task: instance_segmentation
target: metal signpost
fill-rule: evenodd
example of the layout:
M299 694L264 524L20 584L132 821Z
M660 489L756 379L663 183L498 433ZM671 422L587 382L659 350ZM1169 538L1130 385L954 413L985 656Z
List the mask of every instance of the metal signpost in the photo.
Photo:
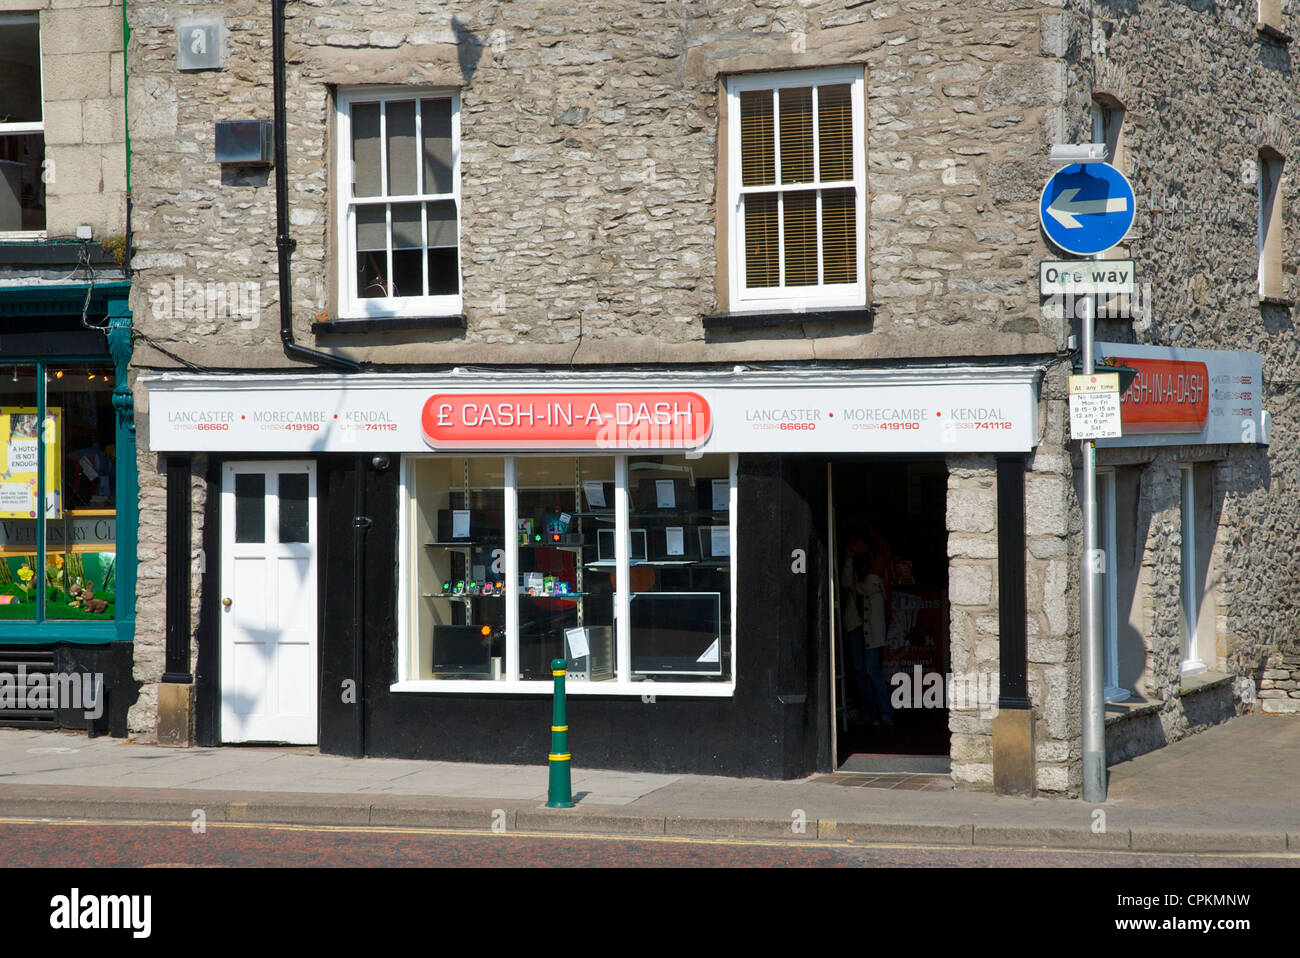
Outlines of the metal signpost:
M1135 213L1135 195L1124 174L1104 162L1106 153L1102 144L1053 148L1053 159L1065 155L1069 163L1050 177L1040 197L1040 222L1048 240L1065 252L1094 258L1119 243L1131 227ZM1095 444L1090 437L1082 442L1084 481L1083 508L1084 542L1081 573L1081 608L1083 700L1083 799L1094 803L1106 800L1104 701L1104 669L1100 630L1101 614L1097 575L1105 565L1097 546ZM1089 293L1081 319L1083 377L1094 375L1094 300Z

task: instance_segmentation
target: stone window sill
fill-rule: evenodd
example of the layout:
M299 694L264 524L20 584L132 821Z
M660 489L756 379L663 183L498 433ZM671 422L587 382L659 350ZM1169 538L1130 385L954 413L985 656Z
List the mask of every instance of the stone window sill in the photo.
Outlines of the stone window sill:
M1275 25L1266 23L1257 24L1257 32L1272 39L1284 44L1288 44L1292 42L1294 38L1279 27Z
M450 316L426 317L399 317L364 319L330 320L312 323L311 332L316 335L329 334L353 334L421 330L465 329L467 320L464 313Z
M1271 305L1289 308L1294 307L1296 302L1295 298L1285 297L1262 296L1258 298L1261 305Z
M702 320L705 330L723 328L740 329L811 323L823 323L866 326L872 322L875 311L868 306L824 310L759 312L751 313L724 313L705 315Z
M1141 715L1158 713L1161 706L1160 702L1144 700L1128 700L1121 702L1106 702L1104 708L1105 725L1111 725Z
M1212 688L1231 684L1235 677L1231 674L1207 671L1195 675L1183 677L1178 694L1181 698Z

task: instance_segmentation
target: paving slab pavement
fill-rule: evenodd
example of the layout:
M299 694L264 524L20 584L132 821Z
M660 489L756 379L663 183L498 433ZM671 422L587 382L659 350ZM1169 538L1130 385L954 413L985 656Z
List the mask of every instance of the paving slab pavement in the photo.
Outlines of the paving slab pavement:
M733 836L757 838L1197 851L1262 851L1300 857L1300 719L1252 714L1112 768L1108 798L1101 806L1063 798L1016 799L970 790L920 790L928 777L887 787L846 787L833 775L786 781L587 769L573 768L574 810L546 809L547 769L544 761L532 766L335 757L302 747L236 747L177 749L63 732L0 729L0 817L76 818L191 821L196 808L213 821L490 829L495 826L541 831Z

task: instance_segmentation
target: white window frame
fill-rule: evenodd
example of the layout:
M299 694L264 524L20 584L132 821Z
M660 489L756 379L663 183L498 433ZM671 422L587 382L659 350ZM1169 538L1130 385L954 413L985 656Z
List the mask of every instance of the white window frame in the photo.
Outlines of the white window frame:
M463 306L463 288L461 268L460 95L458 91L442 88L401 87L365 87L340 90L336 102L337 123L336 168L338 173L336 217L338 258L338 314L340 319L447 316L461 314ZM355 206L387 203L419 203L423 204L448 200L455 202L457 245L457 293L453 295L363 298L357 294ZM452 192L448 194L424 193L396 196L388 194L387 164L381 159L381 192L380 196L354 199L352 195L353 182L351 109L356 103L382 103L380 133L381 157L387 156L385 119L387 103L399 101L418 101L422 99L451 99L452 173ZM422 212L422 238L425 254L422 260L427 274L428 216ZM423 190L424 169L422 163L416 163L417 182ZM417 106L416 142L421 142L420 112ZM392 219L390 214L387 218L387 228L391 242Z
M1197 583L1196 500L1196 463L1180 463L1180 483L1181 569L1179 598L1182 648L1181 675L1185 677L1205 672L1207 668L1198 648L1198 633L1202 599Z
M1275 151L1266 148L1259 151L1257 161L1258 224L1257 229L1258 253L1258 294L1260 300L1278 300L1285 295L1283 271L1283 252L1285 241L1283 193L1285 158Z
M0 28L28 24L35 22L38 27L37 53L40 66L41 84L40 98L41 102L41 120L35 121L8 123L0 123L0 134L5 136L38 133L42 135L43 147L45 143L43 61L42 44L43 32L40 28L40 18L38 12L9 14L0 12ZM15 231L0 231L0 240L44 240L47 236L47 230L19 230ZM49 206L49 198L47 190L46 199L46 222L48 228ZM46 157L47 163L49 158L47 152Z
M1118 541L1116 520L1117 504L1117 488L1116 475L1113 469L1098 469L1096 474L1099 524L1099 542L1104 554L1104 564L1102 593L1102 620L1104 663L1104 697L1107 702L1119 702L1130 698L1130 691L1119 685L1118 624Z
M728 111L727 156L730 311L737 313L749 312L860 307L866 306L866 227L865 74L862 67L731 76L727 81ZM809 184L777 184L761 187L741 187L740 93L756 90L772 90L775 101L781 88L851 84L854 177L850 180L821 182L816 123L813 127L814 182ZM744 284L745 271L743 194L817 191L818 195L818 225L819 271L825 266L821 250L821 190L854 187L855 193L857 280L852 284L747 289ZM777 218L780 273L784 277L783 207L779 205ZM776 166L779 181L779 141L778 137Z
M506 639L505 674L501 680L468 681L453 679L427 679L412 677L410 653L414 618L413 602L418 595L411 559L415 545L411 533L413 523L414 463L429 456L405 455L401 461L398 551L398 601L399 613L396 681L389 686L392 692L441 692L467 694L553 694L554 682L519 679L519 622L517 589L506 589ZM566 681L566 695L591 695L709 697L731 697L735 694L737 670L737 483L738 455L732 452L729 457L729 531L731 560L729 564L731 669L727 680L688 682L631 679L629 537L624 533L615 535L618 589L615 593L615 681ZM484 457L504 460L504 528L517 528L517 463L531 457L495 453ZM611 456L614 460L616 529L625 532L630 526L627 454ZM505 535L505 582L517 582L519 565L517 536ZM590 455L557 451L539 456L550 459L558 455Z

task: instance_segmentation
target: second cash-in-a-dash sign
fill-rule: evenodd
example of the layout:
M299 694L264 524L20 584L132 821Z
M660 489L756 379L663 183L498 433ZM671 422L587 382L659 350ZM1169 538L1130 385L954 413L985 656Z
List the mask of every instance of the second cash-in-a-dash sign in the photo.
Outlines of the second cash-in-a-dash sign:
M1093 255L1106 251L1120 242L1131 227L1135 213L1135 197L1131 185L1120 171L1105 162L1064 166L1049 179L1040 197L1040 219L1046 236L1061 250L1078 255Z

